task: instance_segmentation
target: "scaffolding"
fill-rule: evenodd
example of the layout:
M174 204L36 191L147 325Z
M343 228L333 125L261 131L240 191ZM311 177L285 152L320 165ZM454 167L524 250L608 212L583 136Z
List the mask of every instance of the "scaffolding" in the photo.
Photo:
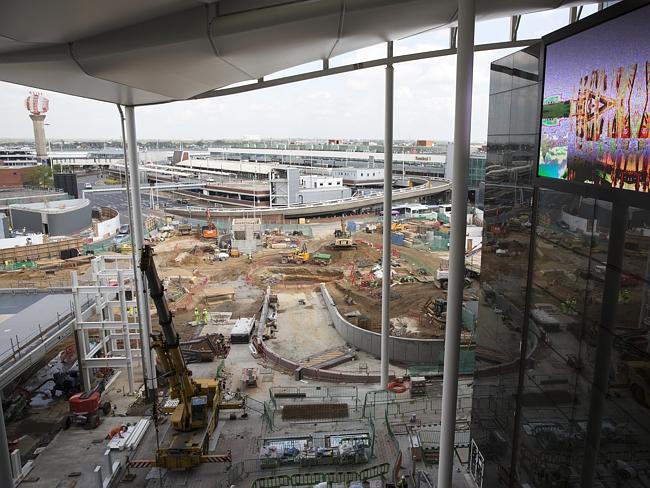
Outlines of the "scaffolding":
M80 285L76 270L71 273L73 305L75 318L74 331L78 351L79 367L86 391L91 388L92 379L102 372L105 374L117 369L126 369L128 381L128 394L134 393L134 382L133 361L134 357L141 357L140 348L140 324L138 320L133 262L131 256L115 255L95 257L91 263L91 275L89 284ZM94 313L86 319L82 316L82 304L89 299L94 301Z

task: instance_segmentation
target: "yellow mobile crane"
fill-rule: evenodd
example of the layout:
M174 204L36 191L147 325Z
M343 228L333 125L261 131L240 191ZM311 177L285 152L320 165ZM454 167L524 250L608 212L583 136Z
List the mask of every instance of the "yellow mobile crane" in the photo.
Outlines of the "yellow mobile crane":
M208 455L209 439L217 424L219 408L243 408L243 403L220 405L219 401L221 396L219 385L216 379L193 379L191 371L187 367L180 348L180 338L174 327L171 313L164 295L164 288L157 272L153 258L153 248L147 244L142 250L140 267L147 277L151 297L157 310L161 332L152 334L152 347L156 350L164 376L169 382L171 399L179 401L171 413L171 426L157 450L155 466L162 467L173 470L188 469L206 462L230 462L230 455Z

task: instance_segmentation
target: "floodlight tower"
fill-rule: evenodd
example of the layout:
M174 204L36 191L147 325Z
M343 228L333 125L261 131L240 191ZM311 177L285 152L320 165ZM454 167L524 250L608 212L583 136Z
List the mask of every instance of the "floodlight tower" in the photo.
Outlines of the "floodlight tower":
M47 149L47 144L44 129L44 121L49 108L49 100L43 96L43 94L39 92L30 92L30 94L25 100L25 106L33 122L36 156L38 160L42 162L47 160L48 156Z

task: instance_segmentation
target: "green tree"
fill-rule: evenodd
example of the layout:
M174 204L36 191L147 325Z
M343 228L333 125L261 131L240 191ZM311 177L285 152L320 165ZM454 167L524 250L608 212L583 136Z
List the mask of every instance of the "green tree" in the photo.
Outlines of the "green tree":
M33 168L31 172L24 178L24 185L29 186L42 188L45 187L53 187L53 173L51 167L44 165L40 165Z

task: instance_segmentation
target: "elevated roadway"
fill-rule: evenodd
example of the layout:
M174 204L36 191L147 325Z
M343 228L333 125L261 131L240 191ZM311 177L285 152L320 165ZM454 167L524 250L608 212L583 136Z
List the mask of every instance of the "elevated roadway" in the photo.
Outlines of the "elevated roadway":
M209 208L213 217L248 217L254 214L260 217L275 217L296 218L335 214L383 204L383 190L375 193L363 196L354 196L349 198L312 203L278 207L255 207L251 206L232 208ZM393 189L393 202L405 201L444 193L451 189L451 181L439 178L422 179L423 183L412 187L397 189ZM197 206L189 207L175 207L166 209L167 212L187 216L192 214L197 215L205 211L205 207ZM211 200L192 194L187 195L195 200L203 200L210 203Z

